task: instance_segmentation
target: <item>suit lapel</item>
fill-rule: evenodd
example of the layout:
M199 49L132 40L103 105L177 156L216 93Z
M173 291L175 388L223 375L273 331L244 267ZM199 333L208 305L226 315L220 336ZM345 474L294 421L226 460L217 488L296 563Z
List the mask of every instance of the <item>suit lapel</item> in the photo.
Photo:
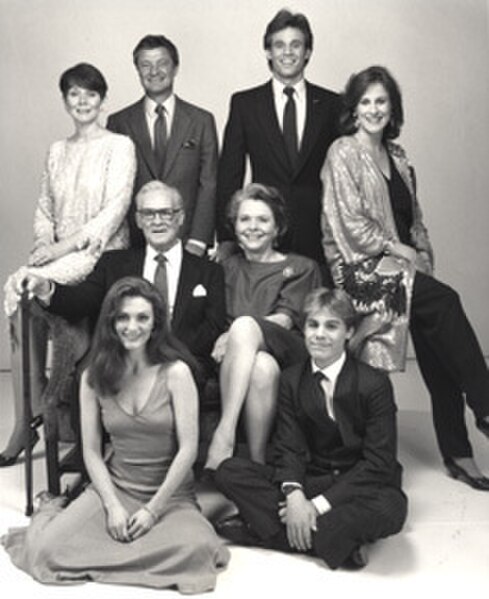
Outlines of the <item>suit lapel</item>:
M192 122L191 118L182 103L178 97L175 97L175 108L170 136L168 142L166 152L166 157L162 173L161 173L163 181L167 177L174 163L178 153L185 141Z
M172 318L172 329L176 330L185 312L186 305L191 297L191 292L194 285L197 272L188 253L184 249L183 253L181 269L177 287L177 290Z
M261 128L265 135L269 144L270 150L276 157L283 169L290 173L290 165L281 129L280 128L276 112L273 94L272 82L270 81L263 86L260 100L260 104L257 108L256 113L256 117L261 123Z
M347 356L347 360L343 366L337 379L333 399L334 410L337 423L339 427L341 435L344 441L350 436L351 418L349 414L356 410L356 405L358 389L358 376L356 367L352 359Z
M323 101L314 91L313 87L306 81L306 121L297 163L295 173L299 172L306 162L312 149L314 146L318 137L321 133L322 128L321 125L323 110Z
M302 374L299 393L303 410L311 420L317 423L324 421L328 418L324 397L315 380L313 375L310 361L308 360L305 365Z
M132 130L132 138L139 147L140 153L148 168L152 175L156 180L158 177L158 171L153 152L150 135L148 129L145 113L144 97L135 107L134 111L131 116L129 123Z

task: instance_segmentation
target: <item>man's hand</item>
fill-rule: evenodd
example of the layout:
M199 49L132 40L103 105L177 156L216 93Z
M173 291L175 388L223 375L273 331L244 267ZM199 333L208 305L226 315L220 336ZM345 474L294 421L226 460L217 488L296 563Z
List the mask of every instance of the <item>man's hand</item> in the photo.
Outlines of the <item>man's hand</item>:
M301 489L297 489L288 495L284 506L279 509L279 516L286 525L288 542L291 548L304 552L312 549L312 531L317 531L317 526L316 522L317 516L316 510L311 501L306 499L305 495Z
M4 287L4 292L5 296L4 303L5 314L10 317L14 314L20 301L24 286L28 294L28 298L38 297L41 299L48 297L51 289L51 284L49 280L40 277L29 273L27 267L22 267L8 278Z
M216 249L210 252L210 259L219 263L221 263L229 257L237 252L238 248L237 244L233 241L223 241L218 245Z

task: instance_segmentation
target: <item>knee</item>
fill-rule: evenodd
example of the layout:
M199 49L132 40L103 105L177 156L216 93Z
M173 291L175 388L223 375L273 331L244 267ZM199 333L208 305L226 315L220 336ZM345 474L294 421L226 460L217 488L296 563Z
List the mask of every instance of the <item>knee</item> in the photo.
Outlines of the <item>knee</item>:
M234 320L229 329L228 334L228 343L241 345L242 344L250 344L259 340L261 335L261 330L254 318L249 316L241 316Z
M280 374L280 368L274 357L270 354L263 351L257 353L254 364L252 374L252 382L259 388L268 388L274 386Z
M217 488L225 494L237 484L243 476L243 469L246 465L247 459L236 457L231 457L222 462L214 473L214 481Z

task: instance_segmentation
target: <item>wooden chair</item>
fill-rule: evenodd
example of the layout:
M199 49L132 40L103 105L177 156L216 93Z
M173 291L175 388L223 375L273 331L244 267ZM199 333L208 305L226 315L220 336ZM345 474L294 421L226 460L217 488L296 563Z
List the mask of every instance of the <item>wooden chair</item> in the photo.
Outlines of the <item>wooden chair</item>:
M61 476L67 472L79 472L86 475L81 454L78 393L80 366L81 360L88 347L88 336L81 328L70 326L63 318L51 314L43 309L36 303L29 300L25 291L20 304L21 313L20 324L22 383L23 390L25 438L30 438L32 422L32 394L30 382L31 375L30 352L30 320L34 311L47 321L52 342L52 353L50 377L40 399L44 429L48 490L52 495L59 495L61 491ZM32 447L26 443L25 458L26 515L31 515L33 508ZM66 434L60 434L65 426L61 426L61 406L69 410L72 430L71 439L67 439ZM60 449L60 442L69 440L75 445L61 458Z

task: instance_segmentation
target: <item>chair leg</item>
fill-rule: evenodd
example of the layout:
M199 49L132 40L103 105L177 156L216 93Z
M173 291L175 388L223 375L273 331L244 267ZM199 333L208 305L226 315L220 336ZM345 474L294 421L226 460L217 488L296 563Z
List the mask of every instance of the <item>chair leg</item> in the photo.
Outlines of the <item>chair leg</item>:
M44 414L44 427L46 454L47 477L48 483L48 491L57 497L60 493L60 470L58 446L58 441L57 418L56 409L53 405L54 401L49 397L46 402Z
M21 342L22 382L22 392L24 427L24 433L25 445L24 449L25 459L25 477L26 507L25 512L28 517L33 513L33 486L31 428L32 413L31 380L30 345L30 303L26 291L23 291L21 300L20 313Z

